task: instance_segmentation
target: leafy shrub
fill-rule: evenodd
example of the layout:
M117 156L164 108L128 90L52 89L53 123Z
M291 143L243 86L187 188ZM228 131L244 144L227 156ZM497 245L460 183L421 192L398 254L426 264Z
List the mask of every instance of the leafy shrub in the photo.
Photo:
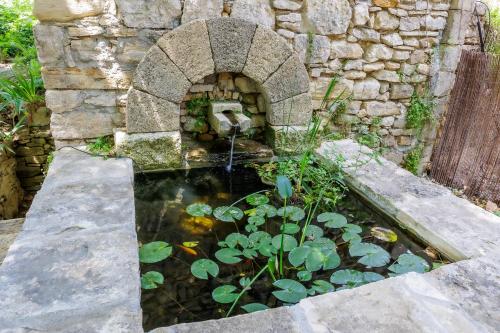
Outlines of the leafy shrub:
M406 124L408 128L418 129L416 130L420 133L425 124L429 121L433 120L433 116L432 111L434 104L430 99L431 98L422 97L416 92L414 92L410 100L410 106L409 106L406 118Z
M417 176L423 152L423 147L424 146L420 145L416 147L406 155L403 165L404 168Z
M113 140L109 137L99 137L92 142L86 145L88 149L91 153L95 154L99 154L108 155L113 151L114 145Z
M36 50L34 42L33 29L34 18L31 14L32 9L30 0L14 0L11 5L0 5L0 60L4 60L16 58L18 63L25 63L36 58Z

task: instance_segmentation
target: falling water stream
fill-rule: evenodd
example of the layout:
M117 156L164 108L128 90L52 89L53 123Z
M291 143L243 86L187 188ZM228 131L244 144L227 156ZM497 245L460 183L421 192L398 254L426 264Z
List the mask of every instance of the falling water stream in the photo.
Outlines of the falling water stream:
M233 125L234 131L231 140L230 156L228 165L226 167L226 171L231 174L233 161L234 146L236 135L239 127L240 126L236 125L234 127Z

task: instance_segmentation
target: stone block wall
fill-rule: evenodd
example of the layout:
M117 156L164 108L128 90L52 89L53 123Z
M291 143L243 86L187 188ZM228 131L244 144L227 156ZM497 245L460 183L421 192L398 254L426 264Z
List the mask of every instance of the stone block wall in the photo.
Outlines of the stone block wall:
M84 140L114 133L113 129L125 126L126 93L131 85L135 68L146 53L164 33L195 19L227 16L244 19L274 30L294 48L308 69L314 106L319 107L330 80L337 75L341 78L333 94L347 93L353 96L345 114L338 118L339 126L347 127L350 136L367 129L375 119L380 125L378 132L385 145L391 148L390 155L397 162L417 144L415 133L407 129L405 117L410 97L414 90L422 92L428 88L437 99L436 114L441 115L454 80L454 74L461 47L465 42L465 32L472 20L473 0L357 0L225 0L80 0L35 0L35 14L40 22L34 29L47 92L47 105L52 110L51 129L57 145L80 143ZM431 126L424 137L428 153L435 136L435 127Z

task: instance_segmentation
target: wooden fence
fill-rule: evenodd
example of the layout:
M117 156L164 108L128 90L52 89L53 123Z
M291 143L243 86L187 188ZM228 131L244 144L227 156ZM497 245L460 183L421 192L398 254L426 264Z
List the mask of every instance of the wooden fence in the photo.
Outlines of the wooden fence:
M457 72L456 82L452 91L448 110L445 115L444 124L438 141L434 148L431 167L431 177L440 183L458 189L464 189L466 195L479 197L500 203L500 57L473 51L463 51L461 57Z

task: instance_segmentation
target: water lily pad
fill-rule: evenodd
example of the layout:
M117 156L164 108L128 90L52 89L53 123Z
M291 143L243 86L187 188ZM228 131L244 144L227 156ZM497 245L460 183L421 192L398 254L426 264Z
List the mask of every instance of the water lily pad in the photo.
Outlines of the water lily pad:
M270 308L266 305L259 303L250 303L240 307L248 313L249 313L266 310Z
M246 197L246 202L253 206L258 206L266 204L269 202L269 198L265 195L259 194L252 194Z
M243 288L244 288L250 284L251 280L249 277L242 277L239 281L240 286Z
M164 278L162 274L158 272L154 271L151 271L146 273L141 276L141 288L146 290L155 289L160 285L164 283Z
M287 223L283 225L281 225L280 230L287 234L295 234L299 232L301 227L296 224L292 223Z
M288 256L288 258L291 264L295 267L301 266L304 262L311 250L311 247L307 246L301 246L295 248L291 250Z
M255 215L271 218L277 215L277 210L274 206L267 204L263 204L265 205L261 205L255 208Z
M362 272L355 270L347 269L345 270L340 270L333 273L330 278L330 282L333 283L343 285L350 283L360 283L364 281L364 277Z
M264 231L256 231L258 232L254 232L248 236L249 241L253 243L258 243L265 242L270 243L272 238L270 234Z
M353 224L347 223L343 228L344 231L347 231L353 233L360 233L362 232L362 228L360 226Z
M397 274L402 274L406 273L411 272L423 273L429 271L429 264L422 258L413 254L406 253L401 255L400 255L395 263L391 265L388 269L393 272Z
M240 220L244 215L243 211L237 207L222 206L214 209L213 214L215 218L223 222L235 222L236 220Z
M305 217L305 213L304 210L298 207L292 206L288 206L286 207L282 207L277 211L277 215L283 217L285 217L290 220L296 222L300 221Z
M360 243L351 243L349 250L350 256L361 257L358 262L366 266L373 267L381 267L389 263L390 259L390 254L385 250L376 244L364 243L358 242Z
M172 254L172 246L166 242L158 241L148 243L139 248L139 259L141 263L155 263L164 260Z
M235 301L238 296L238 294L233 292L237 290L238 289L234 286L230 285L223 285L218 287L212 291L212 297L216 302L224 304L231 303Z
M265 221L264 217L256 215L248 218L248 223L252 224L256 226L264 225Z
M289 235L285 234L283 236L283 251L288 252L295 248L298 244L297 240L293 237ZM272 240L272 244L275 248L279 250L281 246L282 235L276 235Z
M247 224L246 226L245 224L245 230L250 233L251 232L256 232L258 229L259 228L255 225L251 224Z
M308 271L301 271L297 273L297 278L301 281L310 281L312 278L312 273Z
M300 283L294 280L288 279L282 279L274 282L273 285L278 288L283 289L281 290L271 292L276 298L286 303L296 303L307 296L307 289Z
M215 253L215 257L220 261L227 264L235 264L241 261L242 259L237 256L239 256L243 254L240 250L232 248L223 248L225 249L221 249L216 252Z
M354 233L349 231L345 231L342 235L342 239L347 242L361 242L362 238L361 237L358 233Z
M327 212L319 215L318 214L317 221L320 223L324 223L326 222L325 226L329 228L339 228L344 227L347 223L347 219L342 215L337 213Z
M370 231L372 236L380 240L387 242L396 242L398 238L397 234L392 230L386 228L378 227L372 227Z
M290 181L286 176L278 175L276 181L276 187L281 198L283 199L290 198L293 194L293 189Z
M258 256L258 254L256 250L254 249L244 249L242 252L245 257L249 259L252 259Z
M201 217L212 214L212 209L209 205L202 203L194 203L188 206L187 205L186 211L189 215L197 217Z
M312 240L305 241L304 244L305 245L312 247L317 247L325 249L332 249L330 250L336 249L336 244L330 239L323 237L322 237Z
M306 236L310 238L317 239L322 237L324 233L323 231L324 230L319 227L315 225L308 225L305 232Z
M207 280L209 275L213 277L217 276L219 272L219 268L217 264L213 261L209 259L199 259L194 262L191 266L191 272L196 278Z
M363 275L363 280L368 283L383 280L385 279L384 276L374 272L364 272Z
M335 287L330 283L326 281L322 280L315 280L314 282L313 280L312 286L311 288L317 292L317 293L322 294L335 291Z
M239 233L232 233L227 236L226 235L225 243L226 243L228 247L233 248L239 245L244 248L248 247L249 243L248 237L244 235Z

